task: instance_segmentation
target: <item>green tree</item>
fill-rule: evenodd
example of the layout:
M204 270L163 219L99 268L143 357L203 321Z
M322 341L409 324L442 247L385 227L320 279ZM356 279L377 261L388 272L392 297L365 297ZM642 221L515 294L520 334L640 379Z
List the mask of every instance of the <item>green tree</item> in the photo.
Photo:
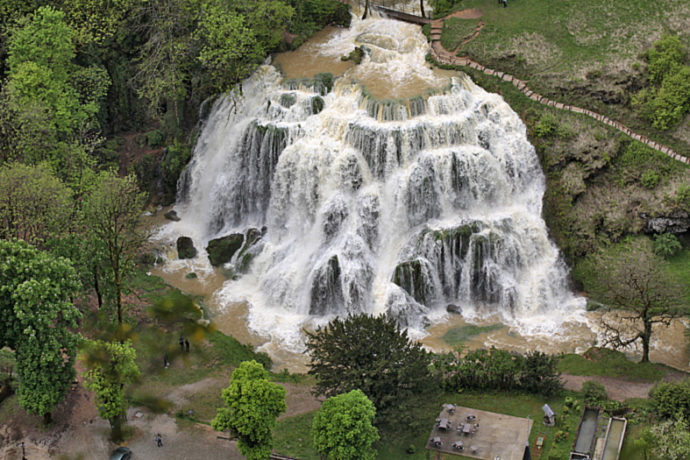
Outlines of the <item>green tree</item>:
M361 315L350 315L344 319L337 318L313 332L307 332L307 347L311 358L309 374L316 376L315 393L333 396L357 389L361 389L374 404L377 410L377 423L388 419L394 414L406 413L404 407L412 405L430 390L439 388L430 371L430 354L423 349L419 343L413 343L408 337L406 331L401 330L394 319L386 316Z
M589 286L584 286L601 301L620 310L614 321L602 317L602 324L605 329L606 343L616 347L623 347L637 342L641 343L643 352L641 362L649 362L650 342L656 325L668 326L672 320L683 314L683 288L677 280L668 274L666 261L653 253L651 242L645 239L631 242L612 250L598 254L593 261L594 268L600 275L590 279Z
M655 458L659 458L665 460L681 460L690 458L690 427L684 415L678 414L674 420L670 419L655 425L650 430L654 438L654 446Z
M77 321L81 316L70 300L78 289L78 280L68 260L54 257L48 253L40 252L25 242L0 240L0 347L7 346L16 351L17 369L19 380L19 404L29 412L41 415L49 422L53 408L63 399L74 378L75 373L73 365L79 336L71 331L77 327Z
M201 0L152 0L144 2L138 2L134 9L134 14L140 17L140 28L147 41L140 47L140 52L137 62L137 73L133 76L139 96L148 101L150 114L159 115L165 111L173 113L176 120L180 120L180 103L188 94L187 89L192 65L196 54L195 45L191 35Z
M19 163L11 163L0 167L0 238L10 239L14 238L23 240L31 244L40 245L49 239L57 237L68 229L73 207L70 190L55 177L45 165L30 166Z
M111 426L111 437L114 442L122 441L122 424L126 416L127 403L125 399L124 386L137 380L140 375L136 362L136 353L129 339L123 343L96 340L87 342L82 357L87 369L84 375L85 379L84 383L86 388L95 392L98 409L100 417L109 421Z
M207 0L202 4L199 27L195 35L202 43L198 59L201 64L210 72L212 85L217 90L226 91L243 78L247 77L264 55L252 29L247 25L245 16L235 13L229 3L215 0Z
M377 430L372 424L376 413L375 407L361 390L353 390L348 393L332 397L325 401L314 419L312 427L313 442L316 449L324 458L330 457L335 460L359 459L364 460L374 459L376 453L371 444L379 438Z
M277 416L286 410L285 395L285 389L279 385L272 383L268 380L268 374L262 365L253 360L243 362L234 370L230 380L229 386L222 391L222 397L227 406L218 409L217 415L212 422L212 427L218 431L228 431L234 436L238 436L238 447L241 453L251 460L264 460L269 458L273 446L272 431L276 423Z
M18 160L32 164L47 161L51 167L62 179L79 184L84 170L92 165L91 153L100 140L98 123L95 115L99 110L98 100L103 97L110 81L106 73L80 70L73 62L74 57L73 32L65 20L64 13L49 7L40 7L33 15L21 18L12 32L8 47L7 65L9 69L1 100L0 132L4 135L0 147L0 160ZM89 93L82 95L75 85L88 88ZM85 80L91 84L84 85Z
M118 324L122 324L122 295L127 286L127 280L133 269L134 258L146 240L146 236L138 227L144 204L144 195L140 193L134 177L130 176L120 178L111 173L102 174L102 177L84 203L84 212L86 225L92 235L94 243L100 245L106 257L113 285Z

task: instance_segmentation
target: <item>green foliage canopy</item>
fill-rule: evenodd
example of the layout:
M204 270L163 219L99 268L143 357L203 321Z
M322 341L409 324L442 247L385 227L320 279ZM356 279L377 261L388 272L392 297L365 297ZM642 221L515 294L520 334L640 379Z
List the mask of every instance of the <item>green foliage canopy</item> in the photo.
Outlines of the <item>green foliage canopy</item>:
M78 280L68 260L54 257L47 253L40 252L23 241L0 240L0 346L8 346L16 351L17 371L19 378L19 404L29 412L42 415L48 420L53 409L64 397L75 375L73 365L79 335L72 332L81 315L70 300L78 288Z
M333 396L359 388L374 404L377 410L377 423L390 418L395 414L398 420L405 411L401 408L413 403L428 391L439 388L430 371L430 355L418 343L414 343L407 337L407 331L401 330L393 317L362 315L350 315L344 319L337 318L314 332L307 332L307 347L311 359L309 373L317 377L315 388L316 393Z
M332 397L325 401L313 420L312 431L314 445L318 452L326 458L330 457L336 460L347 460L352 459L373 460L376 454L371 444L379 438L377 430L372 424L376 413L375 407L361 390L353 390L347 393Z
M82 359L86 365L87 370L84 375L85 379L84 384L87 389L95 392L98 409L100 417L110 421L112 432L112 440L117 441L122 439L121 427L127 407L124 391L124 385L135 382L141 375L136 364L136 353L130 340L121 343L96 340L86 342L83 352Z
M15 238L23 240L31 244L40 245L48 239L57 237L67 229L73 206L70 190L60 182L44 164L33 166L17 163L12 163L0 166L0 237L7 239Z
M268 374L262 365L253 360L243 362L234 371L231 377L229 386L222 391L222 397L227 406L218 409L217 415L212 422L212 427L218 431L228 430L232 435L238 437L238 447L241 453L251 460L264 460L269 458L273 446L272 431L276 423L276 417L286 410L285 395L285 390L282 386L272 383L268 379Z

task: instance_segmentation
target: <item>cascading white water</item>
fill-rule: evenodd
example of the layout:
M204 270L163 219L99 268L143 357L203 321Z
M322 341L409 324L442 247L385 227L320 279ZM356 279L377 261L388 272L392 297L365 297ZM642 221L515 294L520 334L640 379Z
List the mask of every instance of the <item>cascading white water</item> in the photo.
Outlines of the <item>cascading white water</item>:
M499 96L485 92L463 75L442 82L423 59L428 49L418 27L376 17L358 22L335 36L318 51L331 57L347 54L355 44L367 47L365 61L335 81L332 92L327 78L298 82L285 80L273 66L263 66L242 85L242 95L231 94L216 101L195 148L193 158L182 179L181 194L176 207L183 221L166 226L167 236L191 235L197 248L204 248L210 239L231 233L246 234L244 246L230 262L238 278L227 282L221 294L226 301L244 299L250 303L249 327L288 347L299 347L301 328L310 321L318 323L351 312L390 313L410 328L420 330L427 320L441 320L449 303L460 306L467 319L494 313L528 333L552 331L567 317L583 312L583 301L568 291L566 269L548 235L540 213L545 181L522 121ZM400 100L375 100L366 90L367 82L385 80L391 88L442 87L434 93ZM209 267L203 249L194 268Z

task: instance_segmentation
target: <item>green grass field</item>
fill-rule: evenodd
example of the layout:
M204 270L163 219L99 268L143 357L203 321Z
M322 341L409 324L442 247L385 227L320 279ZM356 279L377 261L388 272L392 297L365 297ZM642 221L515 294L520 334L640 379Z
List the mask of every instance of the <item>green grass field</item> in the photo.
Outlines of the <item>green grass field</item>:
M585 355L571 354L562 355L558 363L558 371L574 375L593 376L622 377L632 381L655 382L663 379L667 372L664 366L652 363L639 363L631 361L621 352L602 348L591 348Z
M450 18L444 22L444 26L442 31L441 40L442 45L448 50L453 51L465 40L469 38L475 31L479 21L476 19L470 19Z

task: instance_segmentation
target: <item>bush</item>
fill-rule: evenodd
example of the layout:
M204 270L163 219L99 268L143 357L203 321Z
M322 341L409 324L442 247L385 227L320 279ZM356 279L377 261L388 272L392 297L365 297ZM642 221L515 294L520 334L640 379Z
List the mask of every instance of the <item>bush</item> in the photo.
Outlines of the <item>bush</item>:
M162 146L164 142L164 137L163 133L159 130L154 130L146 133L147 143L151 148L157 148Z
M647 171L642 174L641 178L641 182L644 187L648 189L654 189L658 185L660 178L659 174L654 171Z
M599 404L604 402L608 400L608 396L605 387L601 384L597 382L592 381L588 381L583 383L581 392L582 392L584 400L586 404Z
M655 42L650 50L645 54L649 62L648 68L652 82L660 85L666 77L678 69L683 63L685 55L681 41L678 36L664 35Z
M682 246L678 239L675 235L668 233L660 234L654 235L654 252L659 255L665 258L671 257L679 252L682 248Z
M509 391L513 390L546 395L551 395L560 391L562 387L557 369L557 357L538 352L531 352L526 355L493 348L489 350L482 349L470 351L465 357L461 358L453 354L438 356L435 364L439 371L444 377L443 386L447 391L457 391L464 388L472 389Z
M542 114L534 129L534 133L536 136L541 138L550 136L557 132L558 124L554 115L548 112L543 114Z
M654 404L655 411L659 416L669 418L674 417L679 413L683 415L686 419L690 418L690 379L686 379L678 383L664 382L657 384L650 392L650 396Z

